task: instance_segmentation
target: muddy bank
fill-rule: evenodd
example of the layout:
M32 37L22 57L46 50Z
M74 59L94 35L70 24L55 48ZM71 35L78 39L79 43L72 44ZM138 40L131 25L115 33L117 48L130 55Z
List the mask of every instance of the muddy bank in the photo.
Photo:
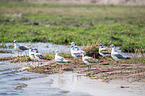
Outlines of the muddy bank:
M127 60L125 61L118 62L114 61L110 58L99 58L101 62L93 65L92 66L91 70L88 70L88 66L80 59L66 58L72 60L72 62L70 63L66 63L62 65L62 67L58 64L52 59L52 60L36 61L31 60L29 57L25 56L21 56L19 57L15 57L1 58L0 60L3 61L7 61L14 62L19 64L19 63L23 64L24 63L30 67L26 69L28 71L41 73L48 74L53 74L61 72L61 73L66 72L75 72L81 74L82 74L89 77L93 79L100 79L104 82L108 82L112 80L121 80L129 82L145 82L145 63L138 61L138 63L137 64L131 63L127 63ZM133 58L129 60L131 61L135 59ZM142 61L145 59L143 58L141 61Z

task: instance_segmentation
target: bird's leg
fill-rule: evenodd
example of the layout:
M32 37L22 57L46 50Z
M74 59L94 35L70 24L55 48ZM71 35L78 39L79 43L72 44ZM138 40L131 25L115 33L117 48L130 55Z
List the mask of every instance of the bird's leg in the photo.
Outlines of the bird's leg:
M76 65L77 65L76 69L80 67L79 64L78 60L80 59L75 59Z
M62 63L61 65L61 72L62 70Z
M25 58L27 56L27 52L25 50Z
M18 58L19 56L19 50L18 52Z
M91 65L88 65L88 71L90 71L91 67Z
M88 72L89 70L89 65L87 65L88 67Z
M20 55L22 56L22 52L20 52L21 54Z
M61 70L61 65L59 65L59 73Z
M56 68L58 71L59 73L60 69L60 65L57 64Z
M61 71L63 69L63 65L61 65Z
M38 67L39 65L39 59L38 61Z

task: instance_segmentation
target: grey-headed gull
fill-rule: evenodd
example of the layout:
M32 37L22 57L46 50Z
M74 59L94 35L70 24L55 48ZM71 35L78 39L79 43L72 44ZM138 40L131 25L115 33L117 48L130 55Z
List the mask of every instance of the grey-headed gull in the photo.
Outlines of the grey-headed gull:
M114 45L113 44L111 45L110 46L112 50L111 53L111 57L117 61L124 60L125 59L129 59L129 57L125 57L120 53L122 52L117 51Z

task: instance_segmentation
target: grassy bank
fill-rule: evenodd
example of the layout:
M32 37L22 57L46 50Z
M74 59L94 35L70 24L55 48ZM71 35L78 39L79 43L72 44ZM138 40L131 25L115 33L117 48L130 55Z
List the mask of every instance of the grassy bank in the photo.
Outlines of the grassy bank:
M68 44L73 41L78 45L85 45L94 43L98 41L103 44L108 45L113 43L117 46L121 46L123 51L135 51L136 48L145 50L145 16L145 12L144 10L145 6L130 6L98 5L67 5L52 3L38 3L31 2L27 3L9 2L0 2L0 42L12 42L15 38L19 42L51 42L59 44Z

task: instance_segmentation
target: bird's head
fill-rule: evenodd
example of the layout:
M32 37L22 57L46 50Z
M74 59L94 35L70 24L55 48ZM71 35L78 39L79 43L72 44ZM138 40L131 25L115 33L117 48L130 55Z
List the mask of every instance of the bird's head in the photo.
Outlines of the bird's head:
M97 46L101 47L102 48L103 48L103 44L98 44Z
M110 48L114 48L116 47L112 44L111 43Z
M81 52L82 57L83 57L87 54L85 52Z
M14 39L13 43L17 43L16 39L15 41Z
M69 43L73 46L75 46L75 43L73 42Z
M33 48L33 50L37 53L38 53L38 49L37 48Z
M59 53L59 50L56 50L55 53Z

